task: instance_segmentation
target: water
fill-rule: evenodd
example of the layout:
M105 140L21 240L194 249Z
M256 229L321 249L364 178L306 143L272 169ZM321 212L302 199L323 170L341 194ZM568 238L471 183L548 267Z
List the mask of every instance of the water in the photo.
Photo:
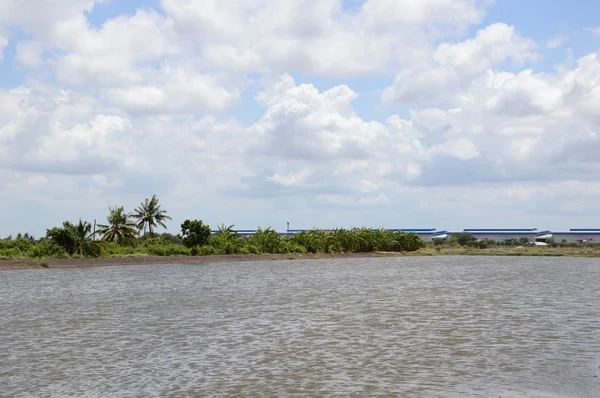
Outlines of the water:
M0 397L270 397L291 396L314 397L366 397L389 396L416 397L600 397L600 336L600 261L595 259L438 257L247 263L240 264L140 266L0 272Z

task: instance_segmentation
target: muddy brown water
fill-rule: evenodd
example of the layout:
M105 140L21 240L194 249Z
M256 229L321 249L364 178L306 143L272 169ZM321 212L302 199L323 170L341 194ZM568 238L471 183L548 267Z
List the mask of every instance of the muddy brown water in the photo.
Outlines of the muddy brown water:
M187 265L161 265L10 271L0 273L0 397L400 397L600 397L600 261L596 259L481 257L435 257L431 258L384 258Z

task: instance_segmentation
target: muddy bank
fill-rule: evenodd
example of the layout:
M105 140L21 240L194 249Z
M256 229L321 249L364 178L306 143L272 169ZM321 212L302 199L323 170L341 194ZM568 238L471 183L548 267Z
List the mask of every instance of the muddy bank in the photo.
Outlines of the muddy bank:
M337 258L367 258L372 257L395 256L402 255L397 253L358 253L356 254L287 254L233 255L187 256L175 256L161 257L155 256L133 257L111 258L79 258L57 259L30 259L0 260L0 270L36 269L59 268L81 268L103 266L139 265L162 264L190 264L223 263L257 261L284 260L326 259Z

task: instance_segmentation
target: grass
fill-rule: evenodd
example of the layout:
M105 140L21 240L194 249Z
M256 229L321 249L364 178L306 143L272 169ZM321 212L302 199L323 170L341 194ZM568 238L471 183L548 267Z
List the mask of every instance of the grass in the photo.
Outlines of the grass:
M600 257L600 245L597 247L551 247L527 246L520 247L510 246L494 246L483 249L461 246L452 246L448 245L438 246L428 245L427 247L412 253L406 253L406 255L413 256L514 256L551 257Z

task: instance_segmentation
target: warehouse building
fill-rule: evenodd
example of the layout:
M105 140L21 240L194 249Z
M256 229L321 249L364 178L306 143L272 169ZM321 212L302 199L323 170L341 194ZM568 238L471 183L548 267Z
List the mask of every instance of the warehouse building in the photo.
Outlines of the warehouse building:
M514 229L464 229L463 232L469 232L476 240L491 240L500 243L506 243L516 241L518 241L523 238L527 238L529 242L535 242L537 237L539 234L537 228L525 229L520 229L516 228Z
M566 242L567 243L577 243L600 244L600 228L596 229L571 229L568 231L545 231L546 233L539 235L535 240L539 242L544 242L548 239L552 239L556 243Z

